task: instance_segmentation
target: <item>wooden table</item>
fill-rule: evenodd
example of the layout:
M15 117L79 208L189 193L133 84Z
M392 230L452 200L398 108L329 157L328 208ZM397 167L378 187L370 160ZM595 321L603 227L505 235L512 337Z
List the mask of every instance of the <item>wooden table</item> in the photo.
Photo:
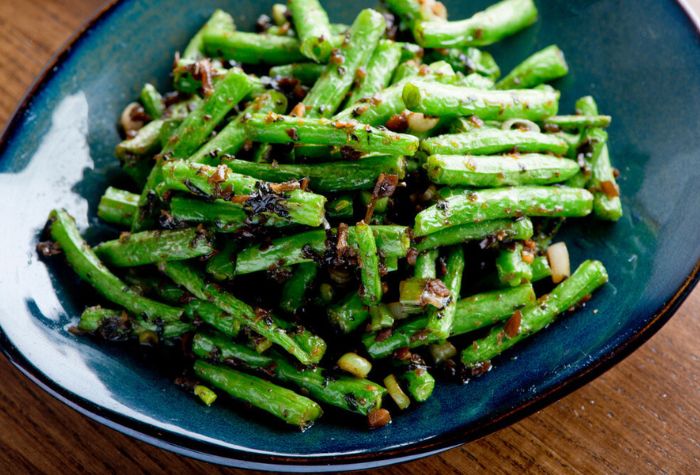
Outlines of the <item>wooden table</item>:
M691 473L700 467L700 325L700 291L699 287L667 326L630 357L595 381L555 404L517 424L473 443L430 458L375 472L385 474L469 473L482 469L499 473L579 473ZM221 468L181 457L134 440L89 420L56 401L24 378L4 358L0 359L0 473L51 472L75 473L84 472L216 473L226 471ZM3 126L30 84L53 53L104 2L92 0L0 0L0 120ZM700 11L700 0L691 1Z

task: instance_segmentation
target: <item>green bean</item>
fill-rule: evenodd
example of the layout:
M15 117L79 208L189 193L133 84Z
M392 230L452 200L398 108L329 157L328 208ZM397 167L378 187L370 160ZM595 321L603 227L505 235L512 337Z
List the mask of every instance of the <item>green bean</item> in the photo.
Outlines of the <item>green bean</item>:
M398 65L391 80L391 86L393 86L405 79L416 76L419 74L421 66L418 60L409 60ZM356 103L347 105L346 109L337 114L337 117L347 114L347 109L360 104ZM382 91L381 91L376 94L382 94Z
M225 243L223 248L217 250L216 254L211 258L208 261L206 265L206 272L216 280L221 281L232 279L235 275L235 270L236 254L239 246L235 240L227 240Z
M156 263L165 260L184 260L210 254L214 249L211 237L205 232L193 228L179 230L147 231L125 235L116 240L104 242L97 246L94 250L98 257L108 264L119 267L130 267Z
M318 270L318 266L314 263L300 263L295 268L291 277L285 283L282 289L280 303L279 305L281 309L289 313L296 313L304 304L306 295L313 284L316 278Z
M495 86L499 89L516 89L531 88L564 76L568 74L568 67L562 51L555 45L551 45L532 55L526 59L516 67Z
M222 31L234 31L236 28L233 18L227 13L217 8L205 25L198 31L188 44L181 55L181 59L186 60L198 60L204 57L204 33L210 29L216 29Z
M401 374L401 378L406 384L406 390L413 399L418 402L424 402L432 395L435 385L435 378L430 374L425 366L420 366L416 367L411 367Z
M186 263L178 262L160 263L160 269L175 282L185 288L199 299L204 300L213 304L236 319L259 335L278 345L296 358L303 364L317 363L323 355L325 344L319 346L318 354L312 354L307 349L303 348L299 341L278 325L279 321L273 318L260 318L254 309L214 284L207 283L199 273Z
M535 301L535 294L531 284L518 287L481 293L458 301L450 336L458 336L491 325L511 316L517 310ZM441 339L425 330L428 320L428 316L421 316L397 326L388 337L378 339L376 334L368 334L363 337L363 344L372 358L379 359L387 357L400 348L415 348L440 342Z
M326 371L321 367L299 369L289 363L287 359L273 351L262 355L248 348L216 335L197 333L193 341L193 352L199 357L222 363L235 362L244 365L246 368L264 373L284 383L293 384L319 401L355 413L366 415L372 410L381 406L382 398L386 391L381 386L366 379L344 376L330 378L325 375Z
M198 359L194 365L195 374L215 387L224 391L235 399L248 403L277 417L289 424L296 426L303 431L309 428L322 414L322 409L312 400L260 378L227 368L210 364Z
M473 73L463 77L460 75L457 76L455 80L450 83L454 85L468 88L486 90L493 89L494 85L494 81L477 73Z
M192 297L188 292L167 279L160 276L156 276L139 272L140 269L132 269L124 274L124 281L134 290L141 295L152 294L164 302L174 305L180 305L184 302L188 302Z
M531 265L532 271L532 275L531 282L537 282L551 276L552 272L547 258L544 256L536 256Z
M386 5L390 11L398 15L408 28L411 30L416 22L424 20L445 20L447 15L447 11L444 6L440 2L433 0L385 0Z
M391 80L394 72L399 63L401 56L401 46L394 42L387 40L382 40L375 49L366 67L361 67L362 74L358 76L357 80L358 84L346 101L346 107L351 105L363 98L372 96L376 93L386 88Z
M414 278L405 279L399 283L399 302L404 310L410 313L414 313L425 308L429 305L436 308L443 309L450 301L451 297L448 289L439 280L431 278Z
M490 53L473 47L465 48L433 49L426 57L426 62L439 61L446 61L456 71L465 74L470 74L475 73L495 81L500 75L500 68Z
M619 195L619 188L616 182L614 170L610 162L609 154L607 144L604 144L599 154L593 156L591 162L591 173L590 188L594 194L593 211L597 218L613 221L617 221L622 217L623 213L621 202Z
M573 160L538 154L527 154L523 155L491 156L464 155L430 155L424 165L431 181L435 183L452 186L497 187L511 185L546 185L565 181L575 175L579 170L579 165Z
M496 266L499 280L501 284L513 287L532 281L533 273L532 266L523 259L523 253L524 249L522 243L516 242L512 248L502 249L496 259Z
M579 130L587 128L605 128L609 126L612 120L610 116L606 115L562 115L560 116L554 116L547 118L543 121L545 126L554 126L563 129L575 129Z
M173 126L177 126L181 121L178 119L167 119L165 120L155 120L150 122L140 129L135 136L119 143L115 149L115 153L121 164L124 171L140 186L144 185L151 170L155 162L152 160L153 156L161 150L162 146L163 140L169 138L172 132Z
M281 144L290 143L325 145L344 147L363 152L393 155L412 155L417 151L419 143L418 139L412 136L375 128L355 121L333 120L322 118L303 118L279 115L271 113L266 115L258 114L254 115L247 120L245 124L249 139L260 142Z
M428 312L428 321L426 325L426 329L438 338L444 339L449 337L451 332L456 312L457 302L461 292L462 278L465 264L464 251L458 246L449 251L446 266L447 271L445 275L442 279L446 287L451 292L451 298L447 305L441 309L430 308Z
M415 76L436 81L454 81L456 77L450 66L434 64L424 68L415 68L405 63L396 70L401 79L397 82L394 78L394 84L384 90L377 93L371 98L364 98L335 115L335 118L341 120L353 120L374 126L385 125L393 116L401 114L406 108L402 97L404 86Z
M370 322L367 328L368 330L373 332L392 327L394 323L394 319L392 314L386 305L380 303L380 305L369 306Z
M253 84L250 78L240 69L231 69L217 82L213 92L204 102L201 106L190 113L175 132L173 137L163 149L163 154L171 158L187 158L199 148L209 137L214 129L224 118L253 88Z
M249 93L253 86L249 78L241 70L231 69L222 79L218 81L213 92L203 104L188 115L162 150L163 156L170 158L186 158L205 142L215 128L224 118L229 111L245 96ZM147 223L147 216L149 201L162 178L162 162L158 162L151 171L139 199L139 212L135 214L132 224L132 231L141 231Z
M442 48L460 46L481 46L493 44L508 36L512 35L533 24L537 18L537 10L533 0L503 0L465 20L448 22L439 20L423 21L416 22L413 30L416 40L421 46L431 48Z
M317 62L323 62L327 61L333 47L330 41L332 35L327 13L320 4L319 0L290 0L288 3L289 12L291 14L295 29L300 40L300 50L303 55Z
M540 120L556 114L558 109L559 92L545 86L541 89L500 91L494 90L483 90L424 81L412 80L405 84L402 95L404 104L410 110L433 116L448 117L475 115L484 120L504 120L516 118L532 120Z
M107 341L125 341L133 335L140 337L147 337L146 333L154 334L165 339L170 339L178 337L194 329L192 323L175 321L159 325L131 318L123 311L108 309L98 306L86 308L81 315L78 325L80 331L98 336Z
M567 186L582 188L587 186L590 180L591 170L591 158L595 155L600 154L604 145L607 140L607 135L605 131L599 130L582 129L584 130L576 134L567 134L570 138L570 156L575 157L581 165L581 171L566 182ZM576 110L577 114L587 116L598 116L598 108L594 99L589 95L578 100L576 104ZM562 135L568 133L560 131L557 134ZM575 141L572 137L576 137Z
M554 321L558 315L575 306L608 280L608 276L603 264L598 261L587 260L583 263L571 276L552 290L552 292L542 297L535 303L522 310L518 318L509 319L505 324L495 326L486 337L477 340L463 351L461 355L462 363L471 368L481 368L490 360L529 336L541 330Z
M178 126L188 115L199 107L205 101L199 95L192 95L191 97L177 102L166 107L163 117L169 119L180 119L180 121L176 122ZM166 136L161 135L161 140L162 146L166 145L170 137L176 128L169 129L170 134L164 135ZM166 126L171 121L166 121Z
M406 42L397 42L401 49L401 53L400 62L404 63L408 61L419 61L423 58L424 52L423 48L418 45L414 43Z
M109 186L101 198L98 207L97 213L99 218L106 222L123 226L130 226L134 214L138 208L138 195Z
M383 292L377 252L377 247L374 235L370 226L360 221L355 227L355 239L358 249L358 263L360 268L361 280L360 296L363 302L367 305L377 305L381 300Z
M161 94L158 91L152 84L148 83L144 85L140 94L140 100L143 106L144 110L149 116L153 120L162 118L165 108Z
M365 305L357 292L353 291L336 304L332 305L327 308L327 313L328 319L332 326L343 334L348 334L353 332L362 326L370 317L369 307Z
M224 162L229 168L235 172L255 178L272 182L281 182L309 178L309 188L318 192L331 192L357 190L372 190L381 173L398 175L401 180L405 175L405 160L400 156L374 156L355 161L348 161L308 164L258 164L246 161L231 159Z
M324 65L313 63L296 63L294 64L289 64L272 67L269 72L270 77L274 78L281 77L288 77L298 79L304 86L313 86L323 72L325 67Z
M80 236L73 218L64 210L57 209L52 211L49 218L49 226L52 239L58 244L68 263L81 279L87 282L104 297L122 307L137 318L145 318L151 321L173 322L179 321L183 310L141 296L132 290L123 282L108 270L90 247Z
M225 165L214 167L181 161L173 161L163 165L162 182L157 189L159 196L170 190L190 193L203 198L230 200L236 197L241 198L245 212L254 218L263 217L279 218L284 221L316 227L320 225L324 218L326 198L324 196L292 188L288 191L284 190L278 192L274 191L274 185L263 183L251 177L231 172ZM226 206L220 201L218 206Z
M522 240L530 239L533 234L533 225L531 220L525 217L516 220L504 219L497 219L454 226L436 232L426 236L417 242L416 247L417 251L423 251L440 247L453 245L469 241L480 241L486 239L493 239L499 241Z
M266 34L259 34L236 31L219 28L210 28L203 35L205 53L211 57L219 57L229 60L233 60L243 64L258 64L262 63L274 65L303 61L305 57L300 50L300 43L296 38Z
M189 159L189 161L201 163L212 164L218 163L218 159L225 155L236 155L248 139L246 135L245 123L248 117L252 114L273 112L277 113L286 111L287 105L287 101L283 94L275 91L269 91L256 97L235 119L230 122L212 139L207 142L194 153Z
M426 139L421 144L421 149L430 155L441 154L457 155L461 154L478 155L490 155L515 150L519 152L548 152L558 155L565 155L569 149L569 145L563 140L550 134L544 134L532 131L510 130L505 130L486 128L481 128L466 133L442 135Z
M454 118L449 127L450 134L447 134L448 138L452 134L458 134L475 133L480 131L493 130L497 129L502 130L502 123L495 121L483 121L474 115L469 117L460 117Z
M586 190L563 187L524 186L476 191L451 197L418 213L415 219L414 232L416 236L424 236L452 226L495 219L524 216L563 217L579 217L589 215L592 209L593 196Z
M318 230L274 239L270 244L253 246L241 250L237 257L236 270L236 276L265 270L283 265L294 265L304 262L311 262L325 253L327 244L327 237L325 231ZM408 228L401 226L371 226L378 249L385 257L405 257L410 245L410 240L408 236ZM348 230L348 243L352 244L356 242L355 228L351 226Z
M415 264L414 275L417 279L437 279L436 263L439 253L435 248L421 253L417 256Z
M357 17L338 52L332 56L322 75L304 99L303 103L306 107L306 115L310 117L330 117L335 113L352 85L358 68L366 66L370 58L386 28L386 23L382 15L372 9L365 9ZM295 60L287 58L286 63Z
M619 196L619 188L615 179L615 174L610 161L607 143L607 136L602 130L594 129L584 134L583 140L587 140L593 144L593 152L590 158L590 179L589 188L594 194L593 212L598 218L613 221L619 220L623 213L621 202ZM598 108L594 99L590 95L577 100L576 107L577 113L590 117L598 115Z
M201 321L222 333L228 337L233 338L239 334L241 326L241 321L237 319L210 302L198 299L192 299L184 306L185 314L193 321Z
M151 156L158 152L161 147L161 134L165 121L161 120L153 120L137 131L135 136L119 143L115 149L115 153L119 159L123 162L129 158Z
M214 228L216 232L227 233L234 232L244 227L247 223L248 215L243 206L222 200L217 200L212 202L208 202L179 196L175 196L170 200L169 209L170 214L177 222L196 223L204 223ZM264 220L264 224L283 224L278 220L271 219Z
M350 219L354 214L354 208L352 195L344 194L328 202L326 206L326 216L331 219Z

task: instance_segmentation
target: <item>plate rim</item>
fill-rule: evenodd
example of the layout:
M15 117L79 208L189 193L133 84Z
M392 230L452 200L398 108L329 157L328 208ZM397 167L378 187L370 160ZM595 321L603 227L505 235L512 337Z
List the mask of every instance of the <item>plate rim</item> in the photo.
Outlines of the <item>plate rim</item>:
M515 423L546 407L585 385L618 364L658 332L671 318L700 281L700 259L671 298L654 312L648 323L607 354L592 362L562 382L515 408L493 416L465 430L456 429L427 440L380 452L326 456L283 456L253 453L242 450L215 446L210 443L197 441L183 435L164 432L154 426L137 421L112 410L102 407L67 390L39 371L15 346L0 326L0 351L20 373L57 400L90 419L128 436L157 447L202 461L236 468L291 472L324 472L341 470L362 470L406 462L436 454L476 440ZM52 56L25 92L0 135L0 156L4 153L20 126L25 112L40 89L56 75L59 65L68 59L74 47L84 40L87 32L106 20L125 0L110 0L91 15ZM674 0L688 18L700 35L700 18L690 6L687 0Z

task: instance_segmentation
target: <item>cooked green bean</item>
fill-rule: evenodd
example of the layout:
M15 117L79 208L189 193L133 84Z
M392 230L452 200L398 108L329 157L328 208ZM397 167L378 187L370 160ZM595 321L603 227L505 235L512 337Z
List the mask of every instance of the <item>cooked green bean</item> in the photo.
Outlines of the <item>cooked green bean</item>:
M555 115L558 109L559 93L553 89L545 87L541 89L523 90L484 90L425 81L411 80L405 84L402 95L403 101L408 109L433 116L448 117L475 115L484 120L504 120L516 118L525 119L536 121Z
M300 50L303 55L317 62L326 62L334 46L330 40L332 35L328 16L318 0L290 0L288 3L289 13L291 14L295 29L300 41Z
M382 285L379 267L379 259L377 253L377 246L373 232L369 225L361 222L354 227L355 240L358 248L358 264L360 268L361 280L360 296L363 302L367 305L376 305L381 301L382 295Z
M245 64L258 64L263 63L273 65L284 64L303 61L307 58L300 52L300 43L296 38L266 34L257 34L218 28L210 28L203 34L204 50L209 57L219 57Z
M563 140L551 134L543 134L538 132L514 130L505 130L486 128L482 128L465 133L444 135L428 138L421 143L421 149L431 155L439 154L456 155L460 154L477 155L488 155L511 151L530 153L537 152L548 152L558 155L565 155L569 149L569 145Z
M236 362L250 369L272 376L282 382L292 384L298 387L319 401L335 406L347 411L366 415L373 409L380 407L385 389L369 380L345 376L329 378L321 367L299 369L289 363L287 359L273 351L261 355L249 348L213 334L197 333L193 341L193 351L198 357L222 363Z
M488 156L466 155L432 155L426 160L425 167L428 175L434 183L452 186L492 187L527 185L544 185L563 182L575 175L579 170L579 165L573 160L538 154L528 154L524 155Z
M524 186L474 191L451 197L418 213L415 219L414 233L418 236L424 236L452 226L489 220L521 216L568 217L579 217L589 215L592 209L593 196L586 190L563 187Z
M212 253L214 249L212 240L207 232L193 228L179 230L145 231L137 233L125 234L116 240L104 242L95 248L95 254L108 264L119 267L127 267L158 263L165 260L184 260L206 255Z
M565 60L563 52L555 45L551 45L536 53L526 59L512 70L509 74L499 81L496 86L499 89L514 89L531 88L564 76L568 73L568 66Z
M610 116L604 115L565 115L561 116L554 116L547 118L543 121L546 126L554 126L563 129L574 129L597 128L605 128L609 126L612 120Z
M307 292L313 284L318 272L318 266L314 263L301 263L296 266L292 275L285 283L282 289L279 307L289 313L296 313L304 304Z
M442 279L451 295L451 299L449 303L441 309L435 309L431 308L428 313L428 321L426 325L426 329L438 338L444 339L449 337L451 332L455 316L457 306L457 302L460 295L465 262L464 252L461 247L457 247L449 251L446 263L446 274Z
M525 217L516 220L502 219L497 219L454 226L430 234L417 241L416 249L420 251L437 248L443 246L448 246L470 241L489 239L500 241L521 240L530 239L533 234L533 225L531 220Z
M525 261L523 256L524 250L522 243L516 242L512 248L502 249L496 259L496 266L499 280L501 284L513 287L532 281L533 275L533 270L531 264Z
M475 73L495 81L500 75L500 68L491 54L473 47L462 48L432 49L426 57L426 62L437 61L446 61L456 71L465 74L470 74Z
M419 140L415 137L405 134L400 134L384 129L379 129L351 120L333 120L321 118L303 118L273 114L262 115L258 114L249 118L245 123L248 138L254 141L282 144L289 143L340 146L363 152L393 155L412 155L418 150Z
M139 195L109 186L101 198L97 210L98 217L106 222L123 226L130 226L134 215L138 208L138 203Z
M498 290L481 293L461 300L457 303L453 324L450 334L456 336L489 326L511 316L517 310L535 301L535 294L531 284L504 290ZM395 351L401 348L415 348L439 342L440 338L425 330L429 317L422 316L398 325L387 338L378 338L378 334L367 334L363 339L363 344L372 358L384 358L389 356Z
M108 270L85 241L81 238L73 218L64 210L57 209L52 211L49 218L49 228L52 239L58 244L68 263L78 275L82 279L91 285L102 295L109 300L124 308L130 313L139 318L144 317L150 321L160 320L164 322L170 322L179 321L183 313L182 309L163 304L141 296L132 290L117 277Z
M158 91L152 84L148 83L143 86L140 96L140 100L146 113L148 114L151 119L160 119L164 112L165 108L161 94Z
M487 336L476 341L462 352L461 357L462 363L469 367L478 369L503 352L529 336L541 330L551 323L557 316L580 302L608 280L608 276L603 264L598 261L587 260L572 275L548 294L543 296L535 303L520 311L518 316L514 317L504 324L494 327Z
M206 282L196 270L187 264L180 262L167 262L160 265L161 270L178 284L185 288L198 298L210 302L261 336L280 346L296 358L303 364L317 363L325 351L325 344L319 344L316 354L305 349L300 342L284 329L272 318L260 318L258 314L253 308L217 286Z
M225 155L236 155L248 139L246 134L245 123L247 119L251 114L272 112L279 113L285 111L287 107L287 101L283 94L275 91L270 91L256 97L235 119L230 122L212 139L207 142L188 158L189 161L210 164L216 164L218 159Z
M297 79L305 86L313 86L323 72L325 67L324 65L313 63L294 63L296 64L291 64L276 66L270 68L269 75L274 78L281 77L289 77Z
M402 179L405 175L405 160L400 156L374 156L355 161L349 161L307 164L259 164L241 160L231 159L224 162L233 172L272 182L281 182L309 178L309 188L317 192L332 192L358 190L369 190L373 188L378 178L382 173L397 175Z
M222 79L218 81L212 93L204 103L188 115L176 130L174 134L162 150L162 156L170 158L186 158L202 145L230 110L244 97L249 93L253 86L249 77L240 70L232 68ZM132 231L141 231L148 220L148 208L156 187L162 179L162 160L154 166L149 175L139 199L139 212L134 215L132 226Z
M266 270L284 265L294 265L304 262L311 262L323 255L326 250L327 238L325 231L311 231L275 239L271 243L260 246L252 246L243 250L238 254L235 273L239 275ZM371 226L379 251L385 256L405 257L410 244L408 233L408 228L401 226ZM348 230L348 243L356 243L355 228L351 226Z
M386 22L381 14L371 9L365 9L359 14L337 52L329 59L329 63L321 76L304 99L307 117L329 117L333 115L341 104L352 85L358 69L366 66L386 27ZM287 58L285 62L295 61Z
M386 88L391 80L394 72L401 58L401 46L394 42L386 40L381 40L369 60L368 64L361 70L363 74L359 74L357 80L358 84L346 101L346 106L350 106L363 98L372 96L376 93Z
M235 398L267 412L281 419L286 423L296 426L302 431L308 429L323 413L321 407L313 401L292 391L269 382L263 379L221 366L212 365L201 360L197 360L194 365L195 374L201 378Z
M449 21L434 20L417 22L413 30L417 42L424 47L433 48L441 48L459 46L480 46L492 44L533 24L537 18L537 10L533 0L503 0L476 14L470 18L459 21Z

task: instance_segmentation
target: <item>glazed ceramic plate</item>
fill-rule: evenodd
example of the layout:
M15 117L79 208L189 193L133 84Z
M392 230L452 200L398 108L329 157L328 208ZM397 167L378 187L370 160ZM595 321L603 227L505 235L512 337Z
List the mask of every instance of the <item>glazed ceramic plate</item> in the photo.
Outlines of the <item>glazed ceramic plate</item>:
M526 416L594 378L635 349L667 321L697 280L700 255L700 134L700 46L696 28L677 3L667 0L540 0L541 19L535 26L491 49L505 71L533 51L555 42L566 52L572 73L556 84L563 96L561 111L572 111L575 98L590 93L597 98L602 111L615 117L610 131L612 157L620 171L625 217L614 226L585 219L570 223L565 234L575 265L587 257L603 260L611 280L583 310L566 317L496 361L494 371L463 386L441 383L428 403L400 415L390 427L368 433L362 423L325 420L304 434L251 418L225 403L207 409L172 385L172 375L162 375L148 359L113 346L101 346L66 331L93 297L64 266L47 266L34 254L37 237L51 208L61 206L75 215L88 240L98 240L102 231L95 216L97 199L119 170L112 153L118 138L115 123L121 109L137 95L143 82L152 81L166 89L173 52L183 47L216 6L230 10L241 27L251 29L258 14L270 11L272 0L199 0L124 0L104 12L54 62L32 90L7 129L0 150L0 333L2 350L30 379L76 410L111 427L158 446L207 461L242 467L298 471L333 470L379 466L429 455L482 436ZM333 21L350 22L361 7L374 5L375 1L325 1ZM487 0L461 1L446 1L452 18L465 17L489 4Z

